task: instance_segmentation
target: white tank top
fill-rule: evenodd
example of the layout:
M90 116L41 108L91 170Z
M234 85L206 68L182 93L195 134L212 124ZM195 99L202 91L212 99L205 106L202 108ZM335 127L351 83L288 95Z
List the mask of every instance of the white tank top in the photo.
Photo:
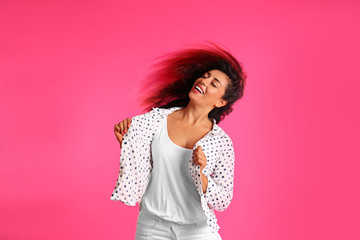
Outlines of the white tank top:
M152 152L153 166L150 179L141 201L140 210L148 212L169 221L173 221L180 224L188 224L202 221L208 219L202 209L200 197L197 192L196 187L191 177L189 170L189 161L192 156L192 149L184 148L177 145L169 138L167 130L167 117L165 117L161 125L160 129L154 137L151 148Z

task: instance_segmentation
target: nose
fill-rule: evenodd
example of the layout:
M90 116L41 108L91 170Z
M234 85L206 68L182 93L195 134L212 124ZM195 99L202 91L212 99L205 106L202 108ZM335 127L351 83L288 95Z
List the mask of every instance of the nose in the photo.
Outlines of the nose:
M205 82L208 80L210 83L211 79L209 78L205 78L207 79L202 79L200 83L204 86L205 86L209 83Z

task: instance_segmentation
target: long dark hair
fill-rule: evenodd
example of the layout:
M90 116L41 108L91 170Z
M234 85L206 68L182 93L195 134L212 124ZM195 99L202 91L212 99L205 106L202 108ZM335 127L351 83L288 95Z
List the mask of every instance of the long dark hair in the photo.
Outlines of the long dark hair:
M247 76L243 68L243 64L230 54L230 52L223 49L213 42L207 41L211 45L202 45L198 48L189 48L175 51L161 56L155 59L161 59L151 66L151 70L141 82L139 89L140 96L140 104L145 106L145 112L151 111L153 107L165 108L169 108L177 106L185 107L190 100L188 95L195 81L205 73L211 70L216 69L225 73L230 79L231 84L228 85L222 98L228 102L226 105L219 108L215 108L207 115L210 120L215 119L218 124L227 115L233 111L232 105L243 96L245 83Z

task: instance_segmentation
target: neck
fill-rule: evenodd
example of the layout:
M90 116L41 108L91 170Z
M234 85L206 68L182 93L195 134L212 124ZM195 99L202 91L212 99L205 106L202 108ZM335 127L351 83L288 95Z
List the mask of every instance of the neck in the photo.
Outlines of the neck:
M192 125L199 126L209 126L210 123L212 127L212 122L208 117L209 112L213 109L206 109L202 106L192 104L189 101L188 105L179 111L179 117L181 120L186 122Z

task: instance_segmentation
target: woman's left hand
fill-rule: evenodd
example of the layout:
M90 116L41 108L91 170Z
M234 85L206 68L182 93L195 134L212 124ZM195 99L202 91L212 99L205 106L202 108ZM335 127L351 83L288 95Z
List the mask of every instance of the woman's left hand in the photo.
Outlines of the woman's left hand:
M207 163L207 159L205 153L203 151L201 146L198 146L194 151L193 153L194 157L194 164L200 165L200 172L202 172L202 171L206 165Z

